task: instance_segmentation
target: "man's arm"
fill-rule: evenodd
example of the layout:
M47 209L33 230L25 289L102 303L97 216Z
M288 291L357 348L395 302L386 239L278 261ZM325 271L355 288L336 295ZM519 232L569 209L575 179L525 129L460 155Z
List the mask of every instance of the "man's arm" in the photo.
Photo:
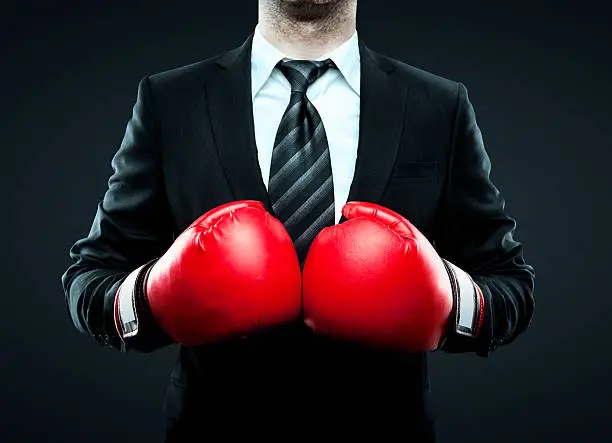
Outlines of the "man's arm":
M113 173L108 182L108 189L99 205L88 236L79 240L72 246L70 253L73 263L62 276L68 311L76 328L83 333L93 336L100 344L118 349L125 349L114 325L114 302L118 289L129 274L140 266L162 255L172 242L174 233L170 209L165 195L157 133L158 126L153 110L150 84L147 77L139 83L138 96L121 145L112 160ZM131 347L143 351L151 351L173 342L144 311L141 316L138 337Z
M459 83L456 118L445 193L437 219L434 239L437 252L448 261L469 274L482 293L481 312L476 314L482 319L477 336L473 337L459 334L451 326L449 334L441 349L449 353L474 352L483 357L500 345L510 343L529 326L534 310L534 269L524 261L522 244L512 237L517 223L505 213L505 201L490 179L491 163L485 149L481 133L476 121L474 110L464 85Z

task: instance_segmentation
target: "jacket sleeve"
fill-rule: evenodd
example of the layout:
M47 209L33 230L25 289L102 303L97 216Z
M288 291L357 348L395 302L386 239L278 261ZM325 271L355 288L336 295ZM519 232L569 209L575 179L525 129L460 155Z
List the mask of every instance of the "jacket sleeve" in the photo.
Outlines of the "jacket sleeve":
M158 125L154 114L150 82L148 78L143 78L139 84L137 98L121 144L111 162L112 170L107 189L99 204L88 235L78 240L70 249L71 264L61 278L69 314L74 326L81 332L93 337L102 345L126 350L114 326L114 301L118 288L130 272L162 255L173 241L173 224L164 186L157 132ZM171 342L153 323L147 328L143 329L136 347L143 351L151 351Z
M490 179L491 162L484 145L481 132L477 124L474 110L464 84L458 84L458 96L452 147L444 194L435 228L435 245L440 255L469 274L481 291L483 296L480 333L474 337L458 334L451 329L441 350L451 353L475 352L484 358L500 345L509 344L528 328L534 311L534 300L533 295L535 274L533 267L524 261L522 244L513 237L517 222L505 213L505 200Z

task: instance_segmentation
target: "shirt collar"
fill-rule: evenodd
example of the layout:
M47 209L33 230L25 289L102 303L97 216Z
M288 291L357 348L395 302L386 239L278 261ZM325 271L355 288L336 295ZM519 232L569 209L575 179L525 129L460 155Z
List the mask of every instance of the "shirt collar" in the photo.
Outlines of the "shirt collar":
M256 25L252 42L251 59L252 79L252 96L254 97L268 79L273 71L278 62L285 58L289 58L264 38L259 29L259 25ZM351 38L335 49L317 59L318 60L330 59L334 62L338 69L349 85L359 96L360 92L360 57L357 31L355 31Z

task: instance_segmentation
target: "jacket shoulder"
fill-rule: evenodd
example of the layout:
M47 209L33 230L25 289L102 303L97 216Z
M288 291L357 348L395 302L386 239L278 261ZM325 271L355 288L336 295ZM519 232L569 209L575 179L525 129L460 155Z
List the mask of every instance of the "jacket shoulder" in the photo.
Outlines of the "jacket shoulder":
M457 101L460 90L463 86L461 82L430 72L407 63L376 52L372 52L373 57L377 60L378 64L384 68L389 74L390 78L401 86L409 88L411 92L430 99L449 101L449 104L455 106Z
M211 81L224 69L219 62L231 51L225 51L205 59L166 70L146 75L141 78L139 89L144 89L151 97L151 102L158 119L167 119L169 115L177 113L183 114L184 111L198 105L202 98L207 84Z
M220 68L217 62L225 53L221 53L206 59L167 70L151 74L146 76L155 90L162 92L169 89L171 90L189 85L201 84L216 73Z

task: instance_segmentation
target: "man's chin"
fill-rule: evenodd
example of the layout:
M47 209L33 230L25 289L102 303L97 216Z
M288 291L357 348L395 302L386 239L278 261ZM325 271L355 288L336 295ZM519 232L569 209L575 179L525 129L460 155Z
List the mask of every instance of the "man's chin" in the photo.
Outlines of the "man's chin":
M288 16L297 21L301 21L305 22L322 20L332 15L344 1L341 0L281 0L280 5L284 13Z

